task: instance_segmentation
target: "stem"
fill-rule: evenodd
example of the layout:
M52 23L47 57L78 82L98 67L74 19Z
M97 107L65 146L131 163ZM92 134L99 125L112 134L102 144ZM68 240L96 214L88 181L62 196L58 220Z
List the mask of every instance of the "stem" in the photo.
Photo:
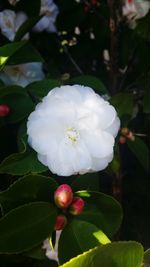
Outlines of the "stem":
M116 93L117 89L118 79L119 72L118 63L118 57L119 39L119 35L120 17L121 12L120 9L120 1L118 0L108 0L108 4L110 11L110 84L111 86L110 91L112 94L112 95Z
M136 49L135 48L129 60L126 70L123 75L122 80L120 82L118 90L119 92L121 90L128 76L129 71L131 70L133 65L136 53Z
M83 74L83 72L76 62L73 58L69 52L67 47L65 46L63 47L64 51L64 52L67 56L71 62L72 63L79 74Z
M112 188L112 193L115 199L119 201L121 204L122 200L122 174L121 169L116 173L115 174L113 179Z
M120 145L117 145L116 148L115 153L120 164L119 169L115 172L113 176L112 189L112 193L115 199L117 199L121 204L122 200L122 196L123 192L122 193L123 189L122 186L124 173L123 172L122 160L121 155L121 149Z

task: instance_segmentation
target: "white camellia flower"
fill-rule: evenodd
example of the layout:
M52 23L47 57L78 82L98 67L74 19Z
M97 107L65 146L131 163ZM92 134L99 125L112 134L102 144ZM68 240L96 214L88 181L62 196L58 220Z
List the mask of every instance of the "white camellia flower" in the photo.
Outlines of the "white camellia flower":
M41 19L33 28L34 31L40 32L44 30L46 30L48 32L57 32L55 24L56 18L58 14L59 13L58 8L53 1L54 0L41 0L41 4L40 15L44 15Z
M16 33L19 28L27 19L27 17L25 13L21 12L15 13L14 11L5 9L7 10L3 10L5 11L0 12L0 28L3 35L7 37L10 41L13 41L15 37ZM22 38L25 39L29 39L29 34L27 34Z
M8 0L10 4L15 6L20 0Z
M71 86L67 85L59 88L55 88L49 92L47 96L43 98L43 101L37 105L35 111L30 114L27 125L28 141L30 145L38 152L38 159L54 173L61 176L68 176L79 173L84 174L88 172L95 172L104 169L113 158L114 137L116 136L120 125L120 121L113 106L112 106L90 88L79 85L75 85Z
M45 253L47 257L51 260L54 260L58 262L58 243L62 230L58 230L57 232L56 230L56 239L54 248L53 249L50 243L50 241L51 240L47 239L43 242L43 244L42 248L46 250L46 253Z
M3 71L0 72L0 78L6 85L10 85L14 84L19 85L24 87L25 86L32 82L39 80L42 80L45 76L42 69L42 63L32 62L34 63L27 63L18 65L6 66L4 67Z
M125 16L127 18L128 24L131 29L134 29L136 26L136 20L141 18L145 16L149 11L150 7L150 2L146 0L126 0L124 1L123 10L123 16Z

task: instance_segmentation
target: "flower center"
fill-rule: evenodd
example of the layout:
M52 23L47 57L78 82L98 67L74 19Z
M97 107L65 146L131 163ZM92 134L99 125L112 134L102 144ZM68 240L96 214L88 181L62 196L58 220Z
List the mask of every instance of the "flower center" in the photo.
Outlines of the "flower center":
M75 128L71 127L72 128L68 128L66 132L67 133L67 137L72 143L73 144L77 142L79 138L79 134L77 130Z
M14 27L13 23L8 19L10 18L6 18L5 23L6 27L10 29L13 29Z

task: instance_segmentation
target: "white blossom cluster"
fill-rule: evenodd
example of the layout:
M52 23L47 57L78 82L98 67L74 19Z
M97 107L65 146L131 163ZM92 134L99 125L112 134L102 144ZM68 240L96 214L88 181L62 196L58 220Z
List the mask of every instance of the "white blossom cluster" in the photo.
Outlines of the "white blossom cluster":
M41 63L35 63L31 62L33 63L28 63L19 65L7 66L4 67L3 71L0 72L0 79L7 85L16 84L24 87L33 81L42 80L45 76L43 72ZM2 34L11 41L14 41L17 32L21 25L28 19L27 15L23 12L19 12L15 13L13 10L7 9L0 12L0 29ZM55 24L56 18L59 12L58 8L52 0L41 0L40 15L43 15L42 19L33 27L34 31L40 32L45 30L49 32L56 32L57 30ZM9 0L10 5L16 5L19 0ZM29 32L22 38L26 40L29 39Z
M28 19L27 15L23 12L19 12L15 13L13 10L7 9L0 12L0 27L1 33L11 41L13 41L15 37L17 31L22 24ZM40 32L45 30L48 32L56 32L57 30L55 24L56 18L59 12L58 8L53 1L54 0L41 0L41 2L40 15L44 15L43 16L37 23L33 28L34 31ZM10 4L15 5L20 0L9 0ZM27 34L22 38L25 39L29 39L29 34Z
M123 10L123 17L124 15L127 19L128 24L131 29L134 29L136 26L136 20L137 20L144 17L149 11L150 9L150 1L146 0L126 0L124 1Z
M105 169L113 157L114 140L120 126L120 121L114 108L114 107L97 94L90 88L79 85L71 86L67 85L59 88L55 88L49 92L47 96L43 98L43 101L37 105L35 111L31 113L28 119L27 127L28 141L30 145L38 154L38 159L52 171L55 174L62 176L68 176L76 174L82 174L99 171Z

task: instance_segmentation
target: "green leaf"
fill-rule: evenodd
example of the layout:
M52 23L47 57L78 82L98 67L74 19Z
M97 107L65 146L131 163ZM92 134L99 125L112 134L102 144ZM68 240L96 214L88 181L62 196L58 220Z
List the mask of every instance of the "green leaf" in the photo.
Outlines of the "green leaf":
M50 90L56 87L59 87L63 84L60 81L51 79L44 79L46 80L38 81L34 82L29 84L25 89L29 92L30 92L30 94L41 99L48 94Z
M131 116L132 115L133 107L133 95L128 93L124 93L123 92L119 93L113 96L110 100L111 104L115 107L118 113L118 114L120 117L127 114Z
M149 249L145 251L144 256L144 260L143 260L144 262L144 267L145 265L145 264L149 264L150 267L150 249ZM148 267L148 266L147 265L147 267Z
M127 141L128 146L129 148L132 152L143 167L148 173L150 169L150 157L149 150L147 146L144 141L140 138L136 137L134 141Z
M0 66L4 66L10 57L18 50L26 44L26 41L22 41L20 42L16 42L2 46L1 48L0 46Z
M23 46L12 55L9 59L7 63L7 64L14 65L26 63L31 62L43 62L44 60L40 54L35 48L35 47L30 44L31 43L27 43Z
M0 253L19 253L23 251L27 250L40 243L45 239L52 233L57 214L55 208L50 203L42 202L35 202L35 203L23 205L11 211L1 218L0 223Z
M29 115L33 110L34 109L34 105L29 96L23 88L19 86L8 86L4 87L1 87L0 90L0 104L6 104L10 107L10 111L9 115L5 118L5 121L8 123L15 123L23 119Z
M102 81L97 78L93 76L87 75L83 75L76 77L70 80L69 83L72 84L78 84L91 87L93 89L98 93L101 94L108 94L108 92L106 88L102 82Z
M44 176L40 175L32 174L33 175L28 175L23 177L19 179L15 182L6 190L1 192L0 195L0 203L2 206L4 214L5 213L6 213L10 210L24 204L31 202L40 201L53 202L54 191L55 191L58 185L56 181L49 177Z
M62 267L141 267L143 255L143 248L140 243L130 241L128 242L116 242L95 248L88 251L71 260L63 265L59 266Z
M85 207L83 212L81 215L77 216L77 219L87 221L93 224L94 224L100 229L109 237L113 236L116 232L120 226L122 218L122 210L120 204L113 198L109 196L99 192L85 191L78 191L80 192L76 192L76 195L81 197L84 199L85 203Z
M33 27L42 17L43 16L38 16L30 18L23 23L18 30L15 36L15 41L19 41L23 38L25 34L29 32Z
M42 260L47 259L45 252L44 248L43 250L42 248L42 244L40 244L40 246L35 247L30 250L23 253L23 255L33 259Z
M89 174L81 175L75 179L71 185L71 187L72 187L74 191L83 190L85 190L98 191L99 187L99 178L98 173L87 173Z
M145 90L143 102L143 112L146 113L150 113L150 82L148 82L145 87Z
M148 13L147 16L146 16L143 18L139 20L138 21L136 28L135 27L135 31L139 36L140 34L140 37L144 38L144 39L149 41L150 43L150 30L149 26L150 22L150 13Z
M47 167L40 163L37 158L37 153L32 150L28 145L26 147L25 141L22 141L23 147L24 147L23 151L19 153L15 153L6 158L0 165L0 173L5 173L13 175L25 175L29 173L41 173L47 171Z
M106 244L110 242L110 241L104 233L94 225L88 222L82 221L73 220L70 224L67 225L61 234L58 247L58 255L60 264L61 264L80 254L81 254L85 251L87 251L91 248L93 248L101 244ZM67 246L64 245L67 243Z

